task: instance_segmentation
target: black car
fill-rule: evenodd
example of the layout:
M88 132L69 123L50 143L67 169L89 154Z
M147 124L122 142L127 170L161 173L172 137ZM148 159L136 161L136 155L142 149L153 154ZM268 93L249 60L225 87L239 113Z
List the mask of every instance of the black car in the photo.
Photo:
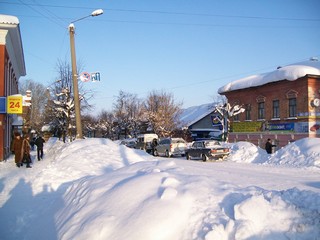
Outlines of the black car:
M230 154L230 149L221 145L219 141L211 140L202 140L200 141L195 141L189 149L186 149L186 157L188 160L193 159L200 159L204 161L209 160L216 160L223 159Z

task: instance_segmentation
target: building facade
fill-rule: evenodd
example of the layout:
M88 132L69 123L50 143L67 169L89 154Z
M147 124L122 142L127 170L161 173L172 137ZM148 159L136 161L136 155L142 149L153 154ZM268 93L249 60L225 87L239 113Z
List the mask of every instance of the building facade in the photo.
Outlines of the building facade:
M18 94L18 82L20 77L26 75L25 64L18 18L12 16L4 15L0 15L0 98L5 99L9 96L13 95ZM0 162L10 155L10 146L12 138L12 127L17 117L16 115L7 114L6 111L1 111L0 116ZM1 101L2 107L7 108L2 104L6 105L6 101Z
M235 81L219 89L219 93L226 96L231 105L239 104L246 110L232 119L231 118L230 125L231 132L229 136L229 141L249 141L263 148L267 138L271 138L278 147L282 147L292 141L307 137L320 137L320 65L317 59L312 59L308 61L276 69L276 71L265 74L253 76Z

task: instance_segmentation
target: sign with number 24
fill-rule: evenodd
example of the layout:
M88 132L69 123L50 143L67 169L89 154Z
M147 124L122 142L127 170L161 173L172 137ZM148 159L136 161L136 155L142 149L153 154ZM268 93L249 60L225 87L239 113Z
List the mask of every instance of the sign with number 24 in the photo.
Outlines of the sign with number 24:
M23 110L23 97L21 96L16 96L12 95L14 96L8 96L7 99L7 113L10 114L22 114Z

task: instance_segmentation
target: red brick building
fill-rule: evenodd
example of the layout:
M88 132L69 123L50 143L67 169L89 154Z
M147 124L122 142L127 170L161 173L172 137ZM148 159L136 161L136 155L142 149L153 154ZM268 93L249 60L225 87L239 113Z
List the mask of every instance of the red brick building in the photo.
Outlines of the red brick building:
M24 57L21 38L18 18L12 16L4 15L0 15L0 98L5 100L8 96L18 94L18 82L20 77L26 75ZM0 161L4 160L10 153L10 145L12 138L12 124L17 116L13 115L6 114L3 110L0 114ZM2 100L1 105L6 104Z
M234 117L231 121L231 128L230 141L249 141L263 148L267 138L271 138L279 147L286 145L288 142L297 140L306 137L320 137L320 62L314 58L308 61L279 68L272 72L264 74L252 76L235 81L224 86L219 89L219 94L225 95L231 105L240 104L245 108L245 112Z

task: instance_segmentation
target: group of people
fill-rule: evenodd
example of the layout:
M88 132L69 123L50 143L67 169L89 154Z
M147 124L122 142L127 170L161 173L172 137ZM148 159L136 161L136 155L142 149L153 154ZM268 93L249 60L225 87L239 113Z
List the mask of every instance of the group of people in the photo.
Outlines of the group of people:
M42 160L43 156L43 148L45 141L40 135L36 138L32 139L31 143L30 142L30 136L27 134L22 137L19 133L15 133L15 136L13 142L11 151L14 153L16 166L20 168L24 163L26 164L26 168L31 168L31 165L32 161L30 152L31 150L31 145L29 145L33 144L37 146L37 155L38 161Z

